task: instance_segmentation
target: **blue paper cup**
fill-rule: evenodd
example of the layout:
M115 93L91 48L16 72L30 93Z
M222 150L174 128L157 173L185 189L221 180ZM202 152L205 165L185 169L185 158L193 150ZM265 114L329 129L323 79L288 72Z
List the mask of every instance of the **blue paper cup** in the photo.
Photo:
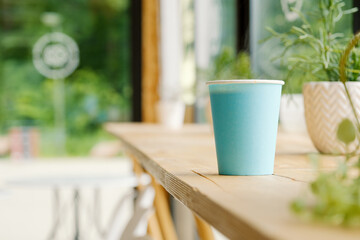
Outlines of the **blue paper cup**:
M268 175L273 174L277 132L282 84L283 86L284 82L279 80L218 80L206 82L209 87L215 139L219 174L224 175Z

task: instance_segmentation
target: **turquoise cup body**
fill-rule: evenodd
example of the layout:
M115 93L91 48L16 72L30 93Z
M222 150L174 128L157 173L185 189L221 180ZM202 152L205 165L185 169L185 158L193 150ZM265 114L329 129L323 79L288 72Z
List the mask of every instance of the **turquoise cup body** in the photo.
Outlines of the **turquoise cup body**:
M273 175L277 132L282 84L285 82L278 80L220 80L207 82L209 87L217 158L219 175Z

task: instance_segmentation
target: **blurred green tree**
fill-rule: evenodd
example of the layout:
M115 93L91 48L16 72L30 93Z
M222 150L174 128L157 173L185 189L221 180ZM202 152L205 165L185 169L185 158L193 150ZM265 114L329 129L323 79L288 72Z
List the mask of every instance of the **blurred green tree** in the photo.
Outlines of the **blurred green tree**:
M12 126L33 125L45 130L53 127L54 116L52 103L53 83L51 79L46 79L37 72L32 63L32 48L35 42L44 34L54 30L50 25L54 18L49 12L57 13L61 22L55 30L65 33L74 39L80 47L80 64L77 70L65 80L66 84L66 123L69 142L76 142L71 138L98 136L103 122L111 120L130 120L131 100L131 92L129 67L130 63L129 0L66 0L62 1L48 0L44 1L30 0L0 0L0 132L5 132ZM74 153L70 148L69 154ZM87 152L77 153L82 154Z

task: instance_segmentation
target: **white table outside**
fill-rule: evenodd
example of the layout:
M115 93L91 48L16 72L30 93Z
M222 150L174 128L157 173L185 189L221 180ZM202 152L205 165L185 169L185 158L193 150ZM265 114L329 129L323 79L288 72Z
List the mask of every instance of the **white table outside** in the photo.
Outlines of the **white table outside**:
M0 162L0 182L9 197L2 198L0 206L1 215L0 222L4 228L0 229L0 239L24 239L25 235L29 239L44 239L44 231L52 230L47 238L51 238L56 229L55 225L58 213L57 206L64 202L67 214L61 230L67 230L61 234L69 236L70 232L73 240L77 235L81 237L81 232L90 219L88 212L89 206L96 213L97 209L94 208L99 189L102 189L99 203L102 215L100 220L102 231L106 228L113 210L119 200L133 189L137 182L131 171L131 165L127 160L121 159L106 160L78 158L74 159L36 160L29 162L16 162L4 161ZM127 210L120 223L123 227L126 220L130 216L132 200L126 202ZM75 233L75 216L75 212L80 213L80 235ZM93 226L87 235L97 240L97 231ZM81 200L80 208L75 205ZM53 206L55 212L50 211ZM21 232L15 229L22 229Z

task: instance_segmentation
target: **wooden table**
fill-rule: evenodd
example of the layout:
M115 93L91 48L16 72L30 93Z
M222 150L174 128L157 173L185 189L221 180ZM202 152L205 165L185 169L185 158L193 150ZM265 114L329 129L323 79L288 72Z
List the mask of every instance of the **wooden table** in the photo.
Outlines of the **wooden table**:
M231 239L314 239L318 240L323 239L329 240L360 239L360 230L332 227L311 223L301 222L289 209L289 205L292 200L305 192L308 182L315 177L315 171L306 153L316 152L308 137L304 135L285 134L280 131L278 136L274 175L268 176L218 176L214 140L212 132L208 125L187 125L181 130L168 130L158 125L144 124L125 124L109 123L105 127L111 133L119 137L125 149L135 157L152 176L172 195L214 227ZM322 156L320 161L321 169L327 171L336 167L337 160L333 157Z

